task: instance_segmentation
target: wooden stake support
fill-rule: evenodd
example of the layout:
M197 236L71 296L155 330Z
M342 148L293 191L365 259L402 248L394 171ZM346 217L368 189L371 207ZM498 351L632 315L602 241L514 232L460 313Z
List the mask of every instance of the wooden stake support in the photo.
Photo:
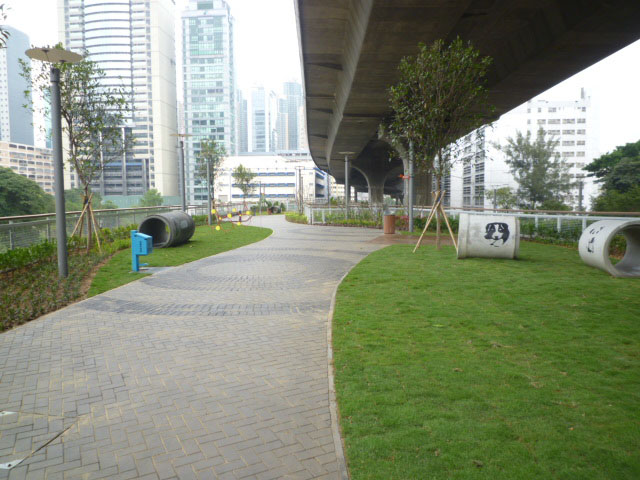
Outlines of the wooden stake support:
M421 235L413 251L414 254L419 247L428 228L430 224L433 219L437 214L441 214L443 216L454 245L457 252L458 246L455 237L446 214L442 203L445 195L445 190L437 191L434 195L434 203L432 207L426 223Z

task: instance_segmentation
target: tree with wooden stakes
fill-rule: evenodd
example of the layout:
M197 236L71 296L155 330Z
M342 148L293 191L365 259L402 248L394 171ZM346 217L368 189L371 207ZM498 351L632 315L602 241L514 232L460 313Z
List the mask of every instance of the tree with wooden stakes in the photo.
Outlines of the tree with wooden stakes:
M391 116L383 127L386 135L396 149L409 150L417 169L433 176L436 188L433 205L421 236L414 251L418 248L427 229L435 216L437 226L436 246L440 250L441 240L441 220L445 221L456 248L457 243L444 210L443 201L446 193L442 182L450 172L455 156L456 141L462 136L484 124L493 112L488 103L488 93L486 87L486 76L491 63L490 57L484 57L469 43L457 38L449 44L439 40L428 46L422 43L416 56L403 58L399 65L399 81L389 89Z
M124 127L129 108L124 89L105 86L103 80L106 75L94 62L86 59L76 64L60 64L60 108L62 120L63 142L65 157L78 178L84 193L82 212L71 236L78 232L81 237L86 220L87 242L87 249L92 249L92 230L96 231L96 240L100 249L97 223L92 206L91 184L98 180L106 164L116 159L121 159L124 153L130 149L133 141L131 136ZM21 74L31 86L25 93L26 103L24 107L47 116L50 112L50 67L43 62L37 62L34 67L21 60ZM32 102L32 92L45 100L42 108ZM59 43L55 48L62 48Z
M195 175L197 179L206 181L208 197L211 212L210 215L215 211L218 227L220 226L220 215L218 215L215 205L215 181L218 176L219 171L226 152L224 144L216 142L214 139L204 139L200 141L200 149L196 153L196 162Z
M238 188L242 191L243 195L244 204L243 205L243 210L246 210L246 200L248 195L252 193L255 187L252 183L256 175L256 174L249 169L245 167L240 163L232 173L233 178L236 183Z

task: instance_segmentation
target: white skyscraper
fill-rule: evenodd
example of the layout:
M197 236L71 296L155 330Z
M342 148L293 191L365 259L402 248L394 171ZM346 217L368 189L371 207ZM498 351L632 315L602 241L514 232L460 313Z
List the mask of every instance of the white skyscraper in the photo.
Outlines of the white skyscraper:
M142 194L148 188L156 188L164 195L174 196L178 194L176 139L170 135L176 132L176 84L174 30L174 0L58 0L59 36L64 45L71 50L84 53L106 73L104 85L123 88L133 109L127 123L135 140L132 154L124 158L111 162L105 170L101 188L103 194L112 195Z
M188 202L200 203L206 200L206 183L196 177L196 164L202 140L213 140L225 146L226 152L230 155L234 154L237 147L236 124L236 97L233 20L229 6L224 0L190 0L188 7L182 14L183 38L184 109L186 132L192 136L187 139L185 159Z

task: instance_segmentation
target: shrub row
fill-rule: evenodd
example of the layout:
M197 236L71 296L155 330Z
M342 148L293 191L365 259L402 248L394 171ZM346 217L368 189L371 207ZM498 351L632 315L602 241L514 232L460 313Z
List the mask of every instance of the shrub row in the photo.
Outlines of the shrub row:
M98 252L96 242L88 253L86 247L86 238L72 237L68 239L68 260L69 276L63 280L58 277L56 246L55 242L46 242L28 247L19 248L0 254L0 301L3 307L0 311L0 331L19 325L44 314L58 309L83 296L86 285L86 279L96 266L119 250L130 247L130 230L137 229L136 224L115 229L104 229L99 232L102 250Z
M307 224L308 223L308 219L305 215L294 212L288 212L284 214L287 221L295 223Z

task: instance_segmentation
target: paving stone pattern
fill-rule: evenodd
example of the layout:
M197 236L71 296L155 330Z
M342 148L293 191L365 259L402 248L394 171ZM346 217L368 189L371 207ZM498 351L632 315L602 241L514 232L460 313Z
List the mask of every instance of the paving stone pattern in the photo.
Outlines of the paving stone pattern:
M274 228L274 234L262 242L165 271L66 308L0 335L0 412L0 456L0 464L25 459L10 470L0 470L0 478L21 479L211 479L341 478L341 471L335 451L330 415L327 370L327 320L332 293L344 272L380 245L368 242L380 234L374 230L308 226L286 223L282 217L254 218L254 224Z

